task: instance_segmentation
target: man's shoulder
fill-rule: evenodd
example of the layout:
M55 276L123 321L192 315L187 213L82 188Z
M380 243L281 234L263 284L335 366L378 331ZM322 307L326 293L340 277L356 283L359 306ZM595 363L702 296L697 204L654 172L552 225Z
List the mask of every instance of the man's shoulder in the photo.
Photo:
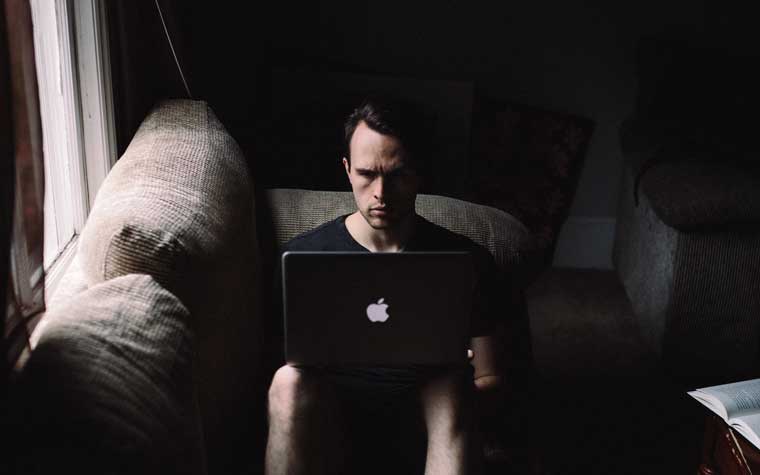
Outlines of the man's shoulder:
M310 230L296 236L286 243L283 247L283 252L288 251L322 251L331 250L343 240L341 229L342 222L346 218L342 216L326 222Z
M482 247L467 236L462 235L430 221L423 217L418 215L418 224L420 231L420 240L417 244L421 247L427 247L431 250L439 250L443 251L450 250L454 251L459 250L467 251Z
M486 265L486 266L495 265L494 257L488 249L468 237L436 224L420 216L418 216L421 231L420 239L415 246L415 250L424 251L461 251L470 252L475 259L479 267Z

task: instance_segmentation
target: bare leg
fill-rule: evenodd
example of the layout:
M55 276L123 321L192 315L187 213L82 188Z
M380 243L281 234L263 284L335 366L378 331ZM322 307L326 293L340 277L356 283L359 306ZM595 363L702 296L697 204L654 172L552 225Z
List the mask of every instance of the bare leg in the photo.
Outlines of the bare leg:
M462 370L452 370L432 377L421 385L420 394L423 413L428 435L428 442L425 475L467 474L478 473L482 463L473 428L473 412L472 403L473 397L472 382L467 380L465 375L469 373Z
M343 432L332 388L311 370L286 366L282 367L276 372L269 390L269 432L266 450L265 471L268 475L336 473L341 472L339 449L344 445Z

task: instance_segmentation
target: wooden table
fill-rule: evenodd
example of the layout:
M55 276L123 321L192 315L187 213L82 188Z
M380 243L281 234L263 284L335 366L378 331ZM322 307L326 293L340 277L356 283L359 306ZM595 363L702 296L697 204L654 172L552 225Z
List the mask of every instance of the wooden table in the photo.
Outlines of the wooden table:
M753 474L760 475L760 450L753 445L737 432L729 427L722 419L715 415L710 415L707 420L705 429L702 462L698 470L698 475L748 475Z

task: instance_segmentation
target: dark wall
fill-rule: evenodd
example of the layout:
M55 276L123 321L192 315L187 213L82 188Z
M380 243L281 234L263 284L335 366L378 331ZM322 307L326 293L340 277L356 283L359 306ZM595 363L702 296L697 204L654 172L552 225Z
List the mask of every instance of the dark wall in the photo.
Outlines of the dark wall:
M166 38L165 30L154 1L141 0L132 2L120 1L106 2L110 48L110 57L113 87L117 145L118 153L123 153L146 115L157 101L166 98L185 98L187 94L173 58L172 50ZM179 23L182 11L176 8L178 0L161 0L161 6L167 28L171 33L174 46L182 65L186 63L183 32Z
M636 96L635 47L641 37L665 33L692 41L722 46L730 51L750 48L754 29L742 10L726 3L706 0L658 2L650 1L580 2L552 1L514 2L312 2L297 5L285 2L263 7L246 3L209 6L208 2L189 4L180 12L196 94L207 98L247 149L256 141L254 119L267 105L267 82L272 65L309 65L315 68L361 71L434 79L473 80L479 90L491 96L588 117L597 124L571 214L586 217L614 217L622 162L618 138L619 123L632 112Z

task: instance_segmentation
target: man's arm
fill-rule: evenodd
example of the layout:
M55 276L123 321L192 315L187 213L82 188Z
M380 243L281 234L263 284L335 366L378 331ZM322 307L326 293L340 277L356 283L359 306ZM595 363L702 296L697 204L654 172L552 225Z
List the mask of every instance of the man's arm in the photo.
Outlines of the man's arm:
M480 391L489 391L498 390L501 386L503 382L503 375L500 367L498 353L497 349L502 347L499 336L500 332L498 332L494 335L474 337L471 340L471 348L473 352L472 364L474 368L474 381L476 388Z

